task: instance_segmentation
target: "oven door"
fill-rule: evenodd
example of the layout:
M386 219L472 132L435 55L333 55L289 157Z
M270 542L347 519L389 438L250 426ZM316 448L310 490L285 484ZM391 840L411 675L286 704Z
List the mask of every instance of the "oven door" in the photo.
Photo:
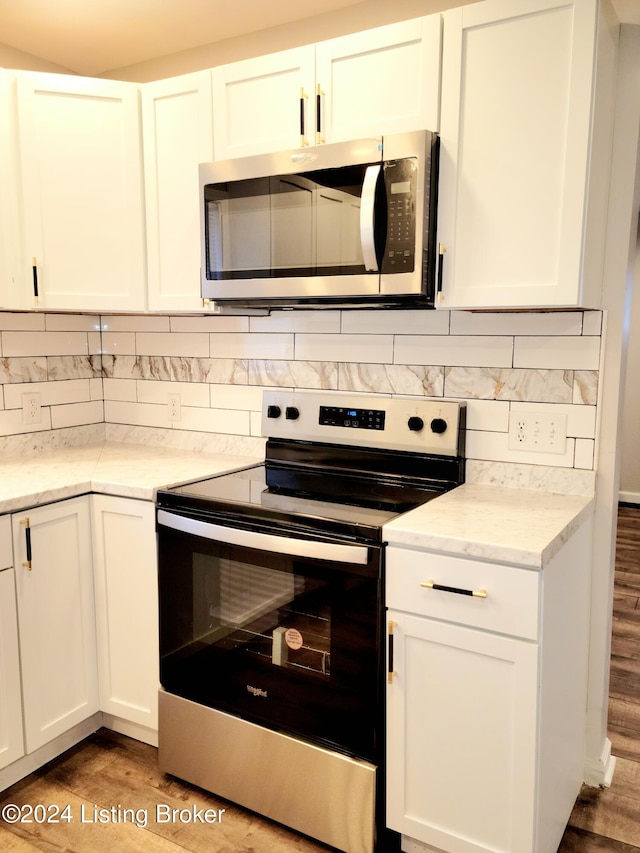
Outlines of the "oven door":
M223 525L160 509L158 515L160 634L160 681L167 692L246 719L368 760L379 760L382 668L380 621L382 610L381 547L273 534L268 531Z

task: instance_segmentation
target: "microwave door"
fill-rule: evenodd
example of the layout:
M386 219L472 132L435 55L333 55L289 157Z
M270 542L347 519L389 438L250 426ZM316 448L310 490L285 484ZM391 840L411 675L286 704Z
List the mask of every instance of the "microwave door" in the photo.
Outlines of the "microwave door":
M267 267L275 278L280 275L291 277L294 273L302 276L311 275L316 265L315 224L315 204L316 188L314 182L301 175L285 175L269 178L269 212L270 258Z
M320 147L314 150L200 165L202 196L202 295L219 303L229 302L273 306L310 302L353 300L379 297L381 249L375 250L374 222L383 222L385 216L374 218L373 206L376 193L381 194L382 173L379 167L370 173L370 164L380 167L379 145L359 145L355 151L345 151L342 145Z

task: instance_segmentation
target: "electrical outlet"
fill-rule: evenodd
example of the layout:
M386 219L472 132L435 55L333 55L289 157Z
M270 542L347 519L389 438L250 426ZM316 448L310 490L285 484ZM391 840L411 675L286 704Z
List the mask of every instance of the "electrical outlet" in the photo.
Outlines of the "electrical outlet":
M522 411L511 412L509 424L509 449L526 451L531 452L564 453L566 448L567 432L567 418L566 414L531 413Z
M168 417L170 421L179 421L181 418L181 410L180 395L176 393L170 393L167 398L168 412Z
M40 424L41 422L41 401L40 394L35 392L31 393L26 393L22 394L22 402L23 424L27 425Z

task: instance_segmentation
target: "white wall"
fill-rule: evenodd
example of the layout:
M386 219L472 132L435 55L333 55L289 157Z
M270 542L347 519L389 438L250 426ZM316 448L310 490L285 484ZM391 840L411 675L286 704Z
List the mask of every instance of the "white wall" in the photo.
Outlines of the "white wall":
M42 71L44 72L73 74L72 71L56 64L24 52L5 44L0 43L0 67L22 70Z
M138 82L146 82L210 68L231 62L317 42L327 39L429 14L462 5L462 0L365 0L352 6L280 26L205 45L124 68L116 69L99 76L108 78ZM479 0L465 0L466 4Z
M638 282L633 293L628 318L628 335L627 371L624 392L621 457L620 500L640 504L640 234L639 236L635 265L635 281Z

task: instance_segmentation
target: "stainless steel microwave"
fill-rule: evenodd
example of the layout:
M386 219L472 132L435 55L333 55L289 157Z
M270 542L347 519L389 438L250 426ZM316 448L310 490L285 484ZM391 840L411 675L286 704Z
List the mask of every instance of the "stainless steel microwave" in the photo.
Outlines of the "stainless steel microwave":
M202 164L199 169L201 194L202 297L223 305L242 307L272 307L417 303L433 307L436 275L436 213L439 139L436 134L427 130L342 143L333 143L284 152Z

